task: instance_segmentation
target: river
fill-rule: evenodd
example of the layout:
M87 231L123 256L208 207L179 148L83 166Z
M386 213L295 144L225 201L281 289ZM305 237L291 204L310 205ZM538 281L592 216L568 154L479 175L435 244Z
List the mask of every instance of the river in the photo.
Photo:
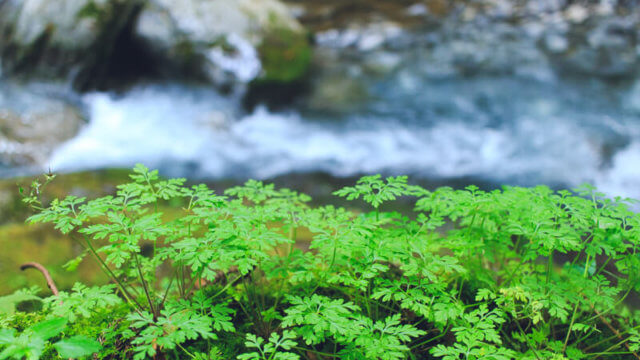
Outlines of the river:
M572 187L588 181L609 194L640 198L640 85L636 75L611 78L578 75L558 69L539 51L539 28L525 26L517 32L493 24L485 34L458 27L454 33L469 33L452 41L453 30L409 29L387 26L324 30L317 33L312 73L304 91L277 107L261 102L247 108L242 86L228 93L212 87L180 81L142 81L119 91L76 93L66 83L16 84L5 78L0 87L26 89L21 96L28 97L30 92L66 98L80 106L88 121L75 136L56 147L37 170L71 171L116 167L129 167L138 162L160 169L167 175L205 179L252 178L266 179L292 173L324 172L339 177L374 173L411 175L414 179L446 181L460 179L495 184L535 185L546 184L556 187ZM34 168L5 167L3 175L14 175ZM7 106L18 106L8 90L0 100ZM558 47L557 39L546 37L550 45ZM424 8L408 8L418 16ZM504 39L516 37L512 43L504 45ZM518 36L529 36L525 42Z

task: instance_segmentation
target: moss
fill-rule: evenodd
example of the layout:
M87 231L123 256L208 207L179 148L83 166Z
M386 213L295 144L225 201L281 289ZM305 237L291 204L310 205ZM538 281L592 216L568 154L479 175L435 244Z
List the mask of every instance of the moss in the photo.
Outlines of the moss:
M104 11L97 6L94 1L89 1L85 6L80 9L76 15L78 19L87 18L99 19L104 15Z
M288 83L294 82L304 77L308 71L312 55L312 49L309 42L308 36L304 33L295 31L281 27L277 27L268 32L258 48L262 63L264 72L257 82L265 82Z

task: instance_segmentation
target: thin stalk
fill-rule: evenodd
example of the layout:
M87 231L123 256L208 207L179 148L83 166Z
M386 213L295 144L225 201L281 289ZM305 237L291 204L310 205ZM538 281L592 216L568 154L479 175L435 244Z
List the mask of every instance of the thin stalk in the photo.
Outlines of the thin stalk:
M571 321L569 325L569 327L567 331L567 334L564 341L562 351L563 352L566 350L568 343L572 330L573 325L574 325L577 313L577 309L580 303L576 303L574 307L572 316Z
M316 350L303 348L298 346L295 346L292 348L303 352L311 352L315 354L328 357L337 358L338 356L338 355L322 352Z
M631 289L633 288L629 288L623 296L614 304L610 307L596 315L586 320L585 323L587 323L595 319L596 318L600 317L605 314L617 308L618 305L623 302L630 293Z
M600 274L600 272L604 270L604 269L608 264L611 260L613 258L609 257L608 257L604 264L598 269L594 275L595 276L599 274Z
M615 338L616 338L625 333L620 333L620 335L616 334L608 337L597 342L587 347L582 350L584 352L586 352L594 348Z
M293 224L292 224L289 230L289 239L290 241L288 249L287 260L291 256L297 237L297 226L293 226Z
M547 293L548 295L549 288L548 286L550 282L551 272L551 271L553 267L553 256L554 252L552 249L548 257L547 270L546 277Z
M160 303L158 306L158 309L162 308L167 299L169 291L170 291L172 285L175 278L176 277L172 277L167 287Z
M179 349L181 349L190 357L193 359L197 358L194 356L196 355L194 355L187 350L179 343L176 344L181 348Z
M215 298L226 291L229 287L230 287L238 280L242 278L241 274L240 276L236 277L237 278L232 281L227 283L227 285L225 285L225 287L215 294L209 297L211 298Z
M610 322L605 319L600 312L597 311L593 305L591 305L593 309L600 318L605 325L620 339L622 339L622 335L617 329L612 326ZM636 359L640 359L640 357L637 353L633 351L627 341L624 344L627 349L628 350L633 354Z
M112 271L104 261L99 255L89 240L85 236L86 247L95 258L103 270L117 285L120 289L127 302L134 304L137 311L140 312L143 308L139 302L133 297L131 295L124 285Z
M603 352L599 353L594 353L597 354L593 359L597 359L599 357L604 354L610 354L609 351L615 349L619 347L628 341L628 339L624 339L619 342L613 345L608 348Z
M517 271L524 262L524 257L522 256L519 263L517 265L509 275L507 279L504 282L505 285L511 284L510 283Z
M573 310L571 321L568 328L566 337L565 338L562 350L563 353L566 350L568 343L572 330L572 328L574 324L576 319L577 311L579 304L579 302L576 302L576 303ZM583 277L586 278L587 277L590 260L590 254L588 254L587 257L584 270L583 273Z
M438 339L445 336L448 332L451 326L452 325L448 325L441 334L426 340L420 343L414 345L410 347L410 350L413 350L420 347L425 345Z
M178 292L181 298L183 298L184 290L183 285L180 280L181 277L180 272L180 266L176 266L174 269L174 276L176 280L176 285L178 289Z
M581 343L588 338L595 332L595 328L593 328L590 330L584 335L576 340L576 344L580 344Z
M150 293L145 278L144 280L144 275L142 271L140 262L137 254L133 253L136 264L136 265L138 272L143 288L146 297L152 313L154 322L157 321L158 315L159 315L153 303L153 300Z
M192 278L189 285L187 289L183 294L183 298L185 296L188 296L195 285L196 282L200 282L203 271L204 273L205 267L201 267L203 268L198 272L196 276Z
M529 340L524 331L519 323L519 321L515 321L516 324L526 342L529 347L533 352L536 359L541 360L536 350L531 344L529 341Z
M517 235L517 239L516 243L514 247L514 252L515 254L519 254L519 248L521 244L522 238L523 238L522 235Z
M599 353L593 353L589 355L595 355L597 356L593 358L596 359L601 356L604 355L622 355L631 354L631 352L603 352Z

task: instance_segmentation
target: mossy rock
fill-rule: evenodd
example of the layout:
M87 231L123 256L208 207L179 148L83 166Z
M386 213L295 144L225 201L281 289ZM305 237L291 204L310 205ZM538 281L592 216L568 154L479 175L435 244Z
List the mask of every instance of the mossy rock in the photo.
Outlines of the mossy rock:
M307 73L311 62L312 54L312 49L307 34L284 28L276 28L269 31L264 38L258 49L262 63L263 71L263 75L256 81L264 83L291 83L302 79Z
M90 1L80 9L76 15L78 19L87 18L94 19L99 22L102 22L108 14L109 12L104 9L101 9L94 1Z

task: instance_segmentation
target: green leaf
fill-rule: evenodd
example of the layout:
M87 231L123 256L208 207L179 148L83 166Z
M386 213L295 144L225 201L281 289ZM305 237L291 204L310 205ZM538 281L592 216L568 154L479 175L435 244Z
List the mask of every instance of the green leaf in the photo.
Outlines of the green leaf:
M63 265L61 266L67 271L72 272L76 270L86 255L88 253L85 251L77 257L69 261Z
M39 323L35 325L30 328L34 333L36 335L44 340L47 340L60 334L65 328L67 324L68 320L65 318L56 318L50 320Z
M13 342L15 338L15 329L0 329L0 345L7 345Z
M91 355L92 354L98 352L101 348L100 344L96 341L92 339L82 336L75 336L73 337L59 341L53 345L56 349L59 355L64 358L78 358Z

